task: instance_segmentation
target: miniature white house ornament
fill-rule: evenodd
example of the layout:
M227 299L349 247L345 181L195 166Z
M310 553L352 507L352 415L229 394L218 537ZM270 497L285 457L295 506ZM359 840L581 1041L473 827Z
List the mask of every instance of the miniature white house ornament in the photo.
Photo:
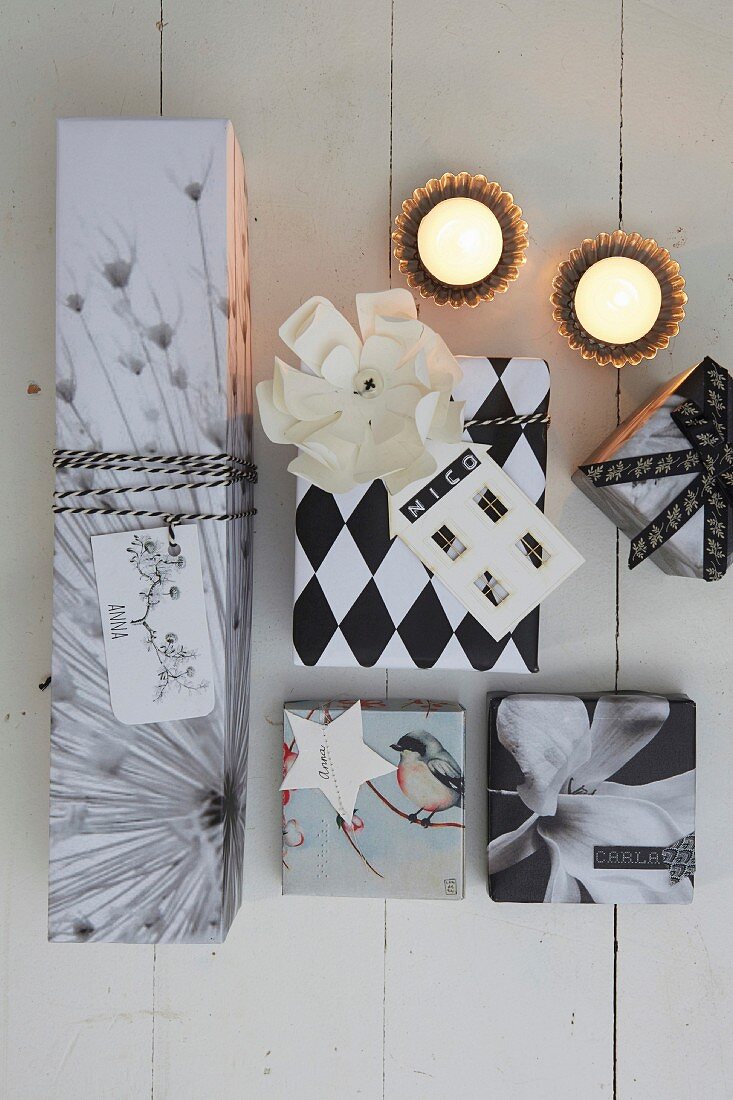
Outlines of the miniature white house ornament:
M444 584L494 639L498 641L583 563L583 558L490 456L488 447L464 443L431 445L439 473L390 497L390 533L399 537Z

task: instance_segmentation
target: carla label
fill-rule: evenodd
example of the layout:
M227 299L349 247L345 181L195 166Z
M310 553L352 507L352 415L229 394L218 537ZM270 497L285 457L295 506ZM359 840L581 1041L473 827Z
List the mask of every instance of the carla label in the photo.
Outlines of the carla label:
M665 870L669 865L663 860L663 847L617 845L615 846L594 846L594 854L593 863L594 869L609 870L614 870L622 867L627 870Z

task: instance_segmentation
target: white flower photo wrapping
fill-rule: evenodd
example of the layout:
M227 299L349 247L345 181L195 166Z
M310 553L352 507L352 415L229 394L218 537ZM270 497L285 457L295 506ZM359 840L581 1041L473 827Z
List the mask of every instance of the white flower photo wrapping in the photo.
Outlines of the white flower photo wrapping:
M514 694L499 700L491 735L489 798L491 826L488 858L492 897L501 901L516 901L683 904L692 901L693 887L688 877L673 883L668 865L642 869L628 864L599 868L593 864L596 847L667 848L695 830L695 769L686 767L689 734L694 747L694 706L686 699L646 694L620 693L584 698L568 695ZM636 760L665 728L673 706L678 710L674 731L667 731L657 753L641 769ZM543 889L540 877L524 861L537 854L549 867ZM633 782L619 781L625 767L634 764L638 770ZM523 805L522 823L505 832L507 822ZM499 885L496 877L516 867L512 884ZM514 789L509 788L508 767L522 778ZM596 703L590 721L586 703L589 698ZM684 718L678 708L690 708ZM674 775L675 766L687 768Z

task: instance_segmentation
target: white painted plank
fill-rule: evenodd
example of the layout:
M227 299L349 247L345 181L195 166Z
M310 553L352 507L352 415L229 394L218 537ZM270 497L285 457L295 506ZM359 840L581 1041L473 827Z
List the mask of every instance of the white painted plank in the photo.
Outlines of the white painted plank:
M615 422L615 373L587 366L556 333L548 300L556 265L586 236L617 224L619 21L615 7L596 8L591 23L584 3L532 6L531 18L515 7L464 3L459 12L425 1L397 4L395 14L393 208L415 187L446 170L484 172L514 194L530 226L526 267L506 294L469 312L423 305L420 316L443 334L457 353L546 357L552 374L548 514L588 560L543 606L540 645L540 674L530 678L492 675L390 672L390 693L457 697L467 708L467 898L461 906L387 904L386 1097L499 1096L565 1100L579 1080L583 1096L609 1095L612 1081L612 909L493 904L486 894L486 743L485 698L487 690L598 690L612 688L614 675L615 537L568 482L572 470Z
M295 488L285 449L268 443L258 430L255 453L260 469L257 501L250 769L244 905L226 944L215 950L157 951L155 1097L198 1100L216 1080L217 1100L247 1096L328 1100L346 1095L381 1096L383 1004L383 901L280 898L279 780L282 757L281 703L289 698L359 694L383 697L386 677L378 670L310 670L293 667L290 642ZM199 4L182 0L166 14L164 37L164 112L232 117L243 149L249 189L255 372L257 380L271 376L275 353L288 357L276 334L279 326L298 305L316 292L330 298L354 320L354 293L384 288L388 281L390 17L388 0L369 5L217 3L203 13Z
M14 0L3 5L0 193L2 204L2 247L0 251L0 329L3 333L1 463L6 474L1 485L2 629L0 633L2 761L0 772L0 833L3 837L0 934L2 940L0 1094L13 1100L90 1095L111 1100L148 1094L151 1077L152 951L97 945L48 945L46 938L49 697L37 691L50 669L51 499L54 422L54 280L55 122L57 115L156 113L158 98L157 2L90 8L83 4L54 5ZM34 397L26 392L30 381L41 387Z
M293 669L289 647L293 491L282 450L257 439L260 466L253 715L245 905L224 947L157 950L153 1036L153 975L150 949L45 944L48 701L36 689L48 669L50 572L49 455L53 433L53 145L56 114L156 114L158 103L158 3L56 6L13 0L3 7L2 222L0 317L4 403L0 439L4 469L0 553L3 563L2 667L0 833L13 839L2 848L0 1094L18 1100L77 1096L187 1098L270 1097L434 1097L610 1095L612 1065L611 910L496 906L485 897L484 694L489 687L606 688L613 682L614 530L569 483L569 473L613 424L615 373L586 366L555 334L547 300L556 263L584 236L616 225L619 11L617 4L487 5L468 0L454 12L432 0L395 3L393 214L402 196L444 168L484 170L514 192L530 223L528 265L506 297L468 314L422 309L457 352L545 355L553 372L549 513L590 562L544 606L540 674L532 680L456 674L390 673L391 692L456 696L469 708L467 899L459 906L388 902L385 1002L384 905L279 898L278 786L282 698L340 691L382 694L383 673ZM181 0L166 12L165 106L167 113L232 116L247 156L252 207L253 307L257 377L269 375L279 321L316 290L350 310L354 291L381 288L388 277L390 3L281 5L216 0L206 7ZM621 686L689 691L699 705L700 875L692 908L620 908L618 1096L630 1100L700 1094L719 1100L731 1094L732 965L725 918L733 900L722 844L731 829L727 657L731 649L730 578L714 587L665 577L650 565L627 575L621 543ZM667 377L708 352L731 368L728 191L731 129L727 5L625 1L624 223L674 246L689 283L688 319L669 353L622 374L624 413Z
M733 827L733 771L731 767L730 670L733 576L712 584L667 576L648 563L631 573L626 569L627 540L621 539L621 685L686 691L698 703L698 871L694 905L661 911L640 907L620 909L618 1061L618 1095L629 1100L658 1096L678 1100L697 1094L712 1100L727 1100L733 1090L733 1055L729 1038L733 1024L733 966L728 915L733 904L733 881L726 855L726 841ZM731 21L729 5L722 1L683 7L666 0L649 4L625 0L624 159L624 227L655 236L680 261L689 296L686 320L670 349L643 368L628 368L622 374L624 416L660 383L708 354L733 370L733 341L730 324L733 289L730 261L733 239L729 209L731 155L733 151L733 99L730 92Z

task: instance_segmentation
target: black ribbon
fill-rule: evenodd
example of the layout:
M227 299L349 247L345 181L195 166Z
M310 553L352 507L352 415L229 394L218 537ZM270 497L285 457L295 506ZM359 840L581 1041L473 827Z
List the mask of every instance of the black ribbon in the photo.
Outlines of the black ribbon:
M733 507L733 441L728 432L731 379L727 373L710 359L703 364L703 411L692 401L687 401L670 414L691 445L691 449L615 460L579 467L594 484L600 487L693 473L697 475L631 542L628 566L632 569L654 552L702 508L704 516L703 574L705 581L719 580L726 573L728 554L728 509Z

